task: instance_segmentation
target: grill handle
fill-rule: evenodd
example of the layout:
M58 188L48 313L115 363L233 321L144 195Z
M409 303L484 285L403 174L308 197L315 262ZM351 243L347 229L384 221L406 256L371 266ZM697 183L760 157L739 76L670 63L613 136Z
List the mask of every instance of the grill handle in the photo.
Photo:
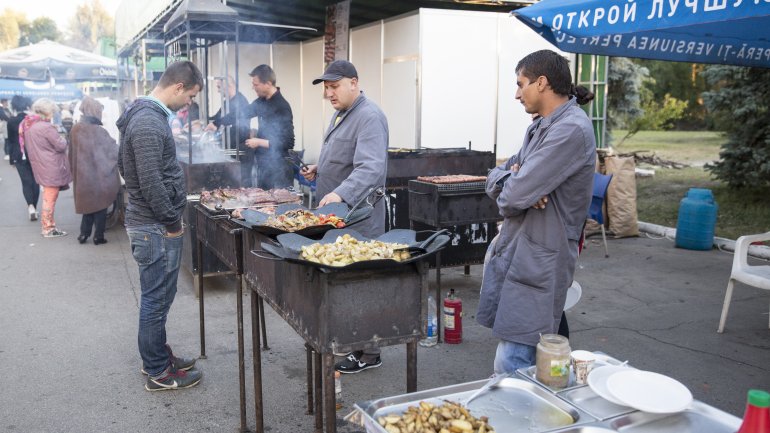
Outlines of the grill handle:
M283 260L282 258L278 257L277 257L266 251L262 250L250 250L250 253L257 257L268 260L279 261ZM264 255L262 255L262 253L269 254L268 256Z
M482 190L481 191L477 190L475 191L453 191L441 192L440 195L442 197L453 197L460 196L475 195L479 195L481 194L486 195L486 192Z
M432 195L431 193L421 192L416 191L409 189L408 192L409 194L424 195Z

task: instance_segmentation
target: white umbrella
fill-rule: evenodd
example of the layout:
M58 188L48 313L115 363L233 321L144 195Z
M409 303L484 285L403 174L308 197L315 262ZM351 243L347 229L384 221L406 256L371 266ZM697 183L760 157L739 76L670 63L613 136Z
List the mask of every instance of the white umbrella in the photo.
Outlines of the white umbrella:
M17 48L0 53L0 78L36 81L67 82L98 81L111 81L116 79L117 73L117 60L56 43L48 40L36 44Z

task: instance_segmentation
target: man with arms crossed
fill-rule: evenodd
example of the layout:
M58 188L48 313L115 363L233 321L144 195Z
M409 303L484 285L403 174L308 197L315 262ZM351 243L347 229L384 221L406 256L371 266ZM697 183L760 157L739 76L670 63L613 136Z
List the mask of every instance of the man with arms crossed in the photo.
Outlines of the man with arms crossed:
M526 56L516 67L517 97L528 113L542 116L528 128L522 149L504 164L489 172L486 188L488 195L496 201L504 219L498 239L490 247L489 259L485 266L477 317L478 323L493 330L493 334L500 339L494 363L495 374L514 373L516 369L533 365L540 334L556 333L559 327L567 292L572 282L578 251L578 243L591 199L596 154L594 134L591 121L578 105L567 59L552 51L542 50Z
M192 62L181 61L170 64L149 96L138 98L123 114L116 123L120 131L119 170L124 179L129 201L125 216L126 229L131 244L132 254L139 267L141 291L138 338L138 345L143 364L142 372L148 375L145 386L147 391L155 391L187 388L197 385L203 374L194 368L195 360L174 356L166 340L166 322L169 310L175 298L183 239L182 217L186 203L185 181L182 170L176 159L176 148L169 122L175 111L189 104L203 86L202 74Z

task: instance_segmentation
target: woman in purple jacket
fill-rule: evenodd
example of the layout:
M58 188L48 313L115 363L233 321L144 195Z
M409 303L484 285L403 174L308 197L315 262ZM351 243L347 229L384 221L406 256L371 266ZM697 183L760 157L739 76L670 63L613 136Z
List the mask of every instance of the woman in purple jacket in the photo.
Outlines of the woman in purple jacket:
M60 190L69 189L69 184L72 180L67 155L67 141L60 136L56 128L51 124L51 120L58 109L54 102L46 98L41 98L34 103L32 109L34 114L30 114L25 118L20 127L20 145L22 150L27 156L32 166L33 172L37 183L43 187L43 203L41 215L42 233L43 237L57 237L64 236L68 233L57 229L54 219L54 209Z

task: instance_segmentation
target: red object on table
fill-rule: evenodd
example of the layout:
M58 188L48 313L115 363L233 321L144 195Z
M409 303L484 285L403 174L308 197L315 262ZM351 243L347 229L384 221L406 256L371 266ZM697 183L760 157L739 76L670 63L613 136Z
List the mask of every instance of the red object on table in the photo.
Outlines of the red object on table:
M764 391L758 390L749 390L746 410L744 416L743 422L737 433L770 433L770 394Z

